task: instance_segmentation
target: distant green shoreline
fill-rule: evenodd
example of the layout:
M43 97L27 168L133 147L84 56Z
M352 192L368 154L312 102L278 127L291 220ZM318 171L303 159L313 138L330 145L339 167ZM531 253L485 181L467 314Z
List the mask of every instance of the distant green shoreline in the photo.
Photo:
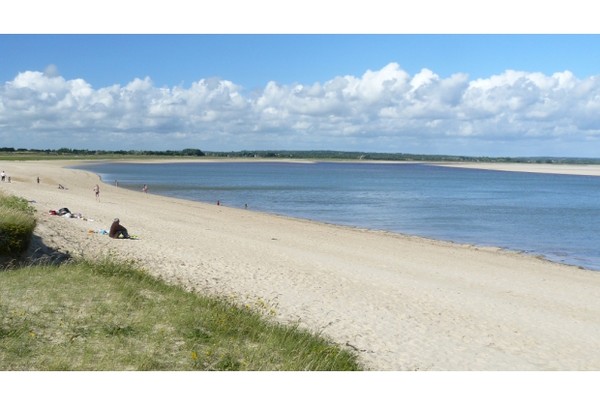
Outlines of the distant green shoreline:
M295 151L277 150L248 150L225 152L213 152L190 148L177 151L170 150L156 151L117 150L115 151L60 148L56 150L18 149L3 146L0 150L0 160L41 160L74 159L96 160L107 159L164 159L173 158L182 159L215 158L232 158L293 159L377 161L420 162L444 162L517 163L564 164L600 164L600 158L552 157L539 156L535 157L499 157L448 155L361 152L321 150Z

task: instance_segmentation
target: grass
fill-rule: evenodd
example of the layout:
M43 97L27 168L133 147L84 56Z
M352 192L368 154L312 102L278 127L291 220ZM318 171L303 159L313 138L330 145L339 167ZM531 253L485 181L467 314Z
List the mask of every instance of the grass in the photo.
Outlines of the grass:
M0 192L0 207L17 211L31 215L35 214L35 209L30 205L29 205L28 201L23 198L15 196L5 194Z
M29 266L0 272L0 370L89 371L165 370L182 371L250 370L254 371L359 370L356 355L320 337L294 326L285 326L272 322L258 312L217 299L204 297L176 286L169 285L128 264L105 260L100 262L80 261L51 266Z
M26 250L30 242L36 223L34 215L34 210L25 199L19 197L6 195L0 192L0 256L9 255L17 255Z

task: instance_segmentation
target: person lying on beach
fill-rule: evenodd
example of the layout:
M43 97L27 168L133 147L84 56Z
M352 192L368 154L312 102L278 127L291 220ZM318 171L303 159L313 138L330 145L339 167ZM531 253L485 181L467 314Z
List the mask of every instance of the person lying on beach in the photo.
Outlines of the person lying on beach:
M109 237L114 238L120 238L129 239L130 237L126 228L120 224L120 220L117 218L115 218L110 228L109 235Z

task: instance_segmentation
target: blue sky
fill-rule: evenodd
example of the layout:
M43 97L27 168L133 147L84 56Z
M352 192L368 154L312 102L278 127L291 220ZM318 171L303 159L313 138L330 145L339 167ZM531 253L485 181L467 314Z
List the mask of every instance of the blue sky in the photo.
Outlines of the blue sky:
M354 34L327 33L275 34L266 29L245 29L243 34L223 34L190 30L193 34L151 34L90 34L80 30L44 28L40 31L19 27L0 34L0 146L25 148L145 149L152 150L195 148L211 151L254 149L323 149L495 156L599 156L600 146L600 34L490 34L453 32L437 34L431 23L424 25L425 34L407 32L363 34L359 25ZM223 32L238 32L226 24Z
M499 74L508 69L550 74L567 70L580 77L600 74L600 35L483 35L467 34L435 35L385 34L375 35L337 34L319 35L315 34L185 35L55 35L7 35L0 36L0 79L4 82L14 79L17 73L29 70L42 71L52 63L66 79L82 78L95 87L125 84L136 78L150 77L157 86L188 85L203 78L216 77L232 81L249 90L265 86L271 80L282 84L323 82L338 76L348 75L361 76L367 69L375 70L395 61L410 74L417 74L422 68L427 68L444 77L457 73L466 73L472 78L481 78Z

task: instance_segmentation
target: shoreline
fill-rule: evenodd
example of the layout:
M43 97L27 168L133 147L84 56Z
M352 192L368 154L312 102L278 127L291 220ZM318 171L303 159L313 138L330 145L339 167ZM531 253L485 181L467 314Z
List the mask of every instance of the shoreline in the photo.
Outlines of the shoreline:
M78 165L88 165L114 163L159 164L198 163L266 163L312 164L325 163L370 164L379 164L398 165L417 164L452 168L528 173L581 176L600 176L600 164L552 164L530 163L506 163L494 162L490 163L470 162L411 161L362 160L334 160L312 159L290 159L268 158L193 158L179 159L175 158L161 159L111 159L93 160L77 159L70 162L78 162Z
M101 183L100 202L96 201L92 189L99 182L97 174L64 167L87 163L79 161L5 161L0 165L12 178L11 184L0 184L0 189L36 202L38 224L35 233L46 246L88 257L108 255L134 261L155 276L197 292L225 297L239 303L257 307L260 302L274 312L276 321L287 323L299 322L302 327L326 335L343 346L356 349L365 368L378 370L600 370L600 355L590 354L600 332L600 299L596 293L600 284L600 274L513 251L433 240L407 235L334 225L141 193ZM94 231L107 228L115 216L140 240L115 241ZM74 213L81 213L87 221L48 215L48 210L67 207ZM67 190L57 189L57 183L65 184ZM38 186L34 180L38 175L43 179Z
M234 162L253 163L294 163L309 164L333 162L338 163L363 164L416 164L471 169L548 174L591 176L600 176L600 164L550 164L536 163L462 162L428 161L409 161L375 160L315 159L273 158L173 158L157 159L153 158L135 159L108 159L96 160L76 159L71 161L82 164L107 163L115 162L126 163L155 164L166 163L230 163Z
M136 164L178 164L183 163L200 164L204 163L209 164L247 163L252 164L268 163L291 164L316 164L320 163L359 164L415 165L448 167L483 170L528 173L571 175L600 176L600 165L580 164L549 164L527 163L479 163L475 162L457 163L447 163L436 161L395 161L373 160L317 160L269 158L239 158L189 158L145 159L141 162L136 160L123 159L119 160L85 161L82 170L86 170L85 166L97 164L127 163ZM459 245L508 251L539 258L552 262L599 272L600 266L588 260L577 259L573 256L567 257L551 252L540 250L527 249L506 243L480 243L476 241L462 240L455 240L434 234L428 235L416 234L413 236L436 241L443 241ZM353 225L345 224L346 227L376 231L386 231L394 234L411 236L401 231L386 229L371 228L367 225ZM278 215L298 219L305 218L289 216L284 213L263 212L270 215ZM336 225L336 223L314 220L315 222ZM203 203L211 204L205 200L196 200ZM108 183L100 177L102 182Z

